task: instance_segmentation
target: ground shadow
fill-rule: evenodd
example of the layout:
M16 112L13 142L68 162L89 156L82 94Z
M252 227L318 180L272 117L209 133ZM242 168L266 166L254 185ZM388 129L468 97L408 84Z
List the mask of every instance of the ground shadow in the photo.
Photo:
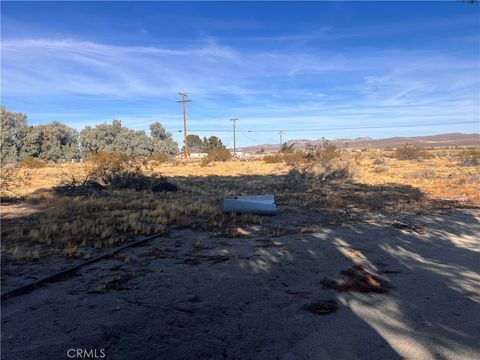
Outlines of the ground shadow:
M151 358L174 359L254 359L401 358L418 355L446 358L454 351L468 355L478 355L479 349L473 341L478 335L477 318L478 302L473 287L480 271L474 260L478 254L474 242L465 240L480 230L479 220L469 212L406 218L426 229L425 235L394 228L388 220L372 223L367 215L371 212L397 216L409 206L433 205L418 189L404 185L368 186L348 181L302 183L284 176L226 176L171 178L179 188L177 194L191 201L210 201L217 207L222 197L252 194L274 193L280 203L278 216L264 219L260 227L236 217L225 217L223 227L241 227L248 232L241 236L237 233L216 235L193 226L180 227L173 223L170 233L146 246L128 249L124 258L112 258L86 267L75 277L40 288L31 293L4 302L2 317L2 350L6 358L27 359L63 358L69 348L105 349L109 359L140 359ZM366 261L395 287L387 294L369 294L336 291L322 287L322 280L336 278L355 263L349 249L360 252L362 261ZM133 274L129 281L100 295L90 291L99 281L123 273ZM317 315L305 310L309 304L335 299L339 310L327 315ZM171 201L171 194L154 193L156 201ZM53 264L42 258L39 271L49 271ZM207 223L209 219L198 214L196 221Z

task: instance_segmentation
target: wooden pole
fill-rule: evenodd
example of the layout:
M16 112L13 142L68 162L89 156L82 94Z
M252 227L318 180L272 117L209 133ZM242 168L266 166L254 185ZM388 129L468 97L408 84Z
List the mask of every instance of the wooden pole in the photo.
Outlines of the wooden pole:
M187 102L191 102L191 100L185 100L188 95L187 93L180 93L178 94L182 96L182 100L177 101L178 103L182 103L183 109L184 129L184 159L187 159L189 156L188 144L187 139L187 132L186 113L186 104Z
M233 123L233 131L234 147L234 157L236 154L236 122L239 120L236 118L234 119L230 119Z

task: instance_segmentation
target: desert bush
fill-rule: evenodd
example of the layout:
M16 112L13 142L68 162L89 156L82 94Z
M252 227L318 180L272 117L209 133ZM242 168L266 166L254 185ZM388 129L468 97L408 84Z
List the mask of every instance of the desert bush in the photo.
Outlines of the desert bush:
M210 158L207 156L203 158L201 162L201 167L205 167L209 166L212 162L211 158Z
M324 176L325 181L326 180L335 179L349 179L355 176L355 171L353 166L350 162L346 161L343 162L339 162L330 167L329 168L327 172Z
M90 180L95 181L103 185L106 185L110 183L112 177L122 173L135 171L138 169L131 169L128 162L128 158L125 153L107 152L101 152L94 154L90 157L87 172L87 178Z
M207 157L210 161L214 161L223 162L230 160L232 156L229 150L224 148L212 148L208 153Z
M413 177L419 179L433 179L437 177L437 175L435 169L429 168L425 168L427 169L423 169L413 174Z
M373 162L374 165L385 165L386 163L386 161L382 158L378 157L374 159Z
M331 164L333 160L340 157L340 153L337 149L335 145L323 138L320 145L307 145L305 151L305 157L308 161L320 163L323 167L327 167Z
M294 149L294 147L295 143L289 144L286 142L284 143L283 143L279 152L282 153L288 153L296 151Z
M471 175L466 179L466 183L471 184L480 184L480 173L476 173Z
M316 179L324 181L335 179L346 179L351 178L355 175L355 171L354 167L352 163L348 161L336 161L336 162L328 164L328 166L323 166L319 163L315 162L305 162L298 166L294 167L293 171L298 175L299 174L304 178Z
M11 163L0 167L0 191L9 193L14 195L19 196L15 190L30 183L31 179L31 175L28 171L23 171Z
M212 148L207 154L207 156L202 159L201 163L201 167L205 167L216 161L223 162L230 160L232 156L229 150L225 148Z
M63 181L61 185L55 188L56 194L69 195L74 195L87 194L100 191L105 188L120 189L134 189L138 191L144 190L161 191L177 191L176 186L168 182L166 178L154 173L148 176L143 173L147 166L147 159L139 158L130 158L122 153L115 153L101 152L91 156L89 160L84 178L80 180L72 176L65 174L68 178Z
M480 148L474 148L470 149L464 149L459 155L459 162L461 166L479 166L480 164Z
M283 154L281 153L272 153L274 154L266 155L263 158L263 159L265 163L282 163L283 161Z
M305 161L305 153L301 151L293 151L291 152L286 152L282 154L283 160L286 164L290 166L294 166L304 161Z
M387 167L384 165L378 165L374 167L373 167L372 171L375 173L383 173L387 171Z
M424 158L428 158L429 156L426 150L422 147L418 145L405 144L403 147L398 148L395 152L395 157L400 160L416 160Z
M31 169L38 168L42 168L48 165L47 164L44 160L43 160L30 156L21 162L21 167Z
M152 155L150 158L150 160L156 163L160 164L165 163L171 160L172 159L170 155L165 153L157 153L159 154Z

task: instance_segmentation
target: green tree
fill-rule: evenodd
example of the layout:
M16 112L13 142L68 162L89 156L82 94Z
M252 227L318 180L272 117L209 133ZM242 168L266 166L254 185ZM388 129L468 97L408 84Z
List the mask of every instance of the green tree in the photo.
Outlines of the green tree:
M172 137L171 133L167 132L161 124L157 122L150 125L151 136L149 136L143 131L135 131L122 126L120 120L113 120L111 124L103 124L92 127L87 126L80 133L80 142L82 151L86 155L93 153L104 152L119 152L131 156L148 156L154 154L165 154L172 155L178 153L178 146Z
M204 136L203 143L203 152L209 153L211 150L220 149L226 149L226 147L221 140L221 139L215 136L210 136L208 139Z
M202 152L203 148L203 144L202 140L198 135L194 134L191 134L187 136L187 143L190 151L193 152Z
M171 133L166 131L162 124L158 122L150 124L150 129L151 137L153 140L153 152L157 154L163 154L174 155L178 153L178 144L174 141Z
M52 122L52 123L35 127L30 131L34 134L28 138L33 142L27 146L35 151L33 154L27 147L26 156L39 156L48 160L57 162L63 160L69 160L78 157L79 153L78 140L78 132L74 129L57 121ZM40 144L41 154L37 155L39 146Z
M27 124L27 116L24 114L7 111L3 106L0 109L0 159L2 163L11 163L18 162L20 153L23 146L28 129Z

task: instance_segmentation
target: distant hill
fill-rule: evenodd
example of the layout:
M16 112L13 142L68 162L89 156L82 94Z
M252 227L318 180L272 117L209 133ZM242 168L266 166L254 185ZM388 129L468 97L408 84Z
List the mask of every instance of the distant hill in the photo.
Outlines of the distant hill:
M426 136L408 137L394 137L379 139L374 139L367 137L361 137L353 139L337 139L330 141L340 148L352 148L356 149L363 148L394 148L402 146L406 144L416 144L428 147L439 147L466 146L480 146L480 134L476 133L469 134L457 133L450 133L446 134L442 134ZM263 144L240 148L236 150L246 153L255 153L263 147L267 153L279 151L280 147L279 144ZM287 144L294 144L294 149L304 149L307 144L315 145L320 143L322 139L314 140L298 139L296 140L289 140Z

